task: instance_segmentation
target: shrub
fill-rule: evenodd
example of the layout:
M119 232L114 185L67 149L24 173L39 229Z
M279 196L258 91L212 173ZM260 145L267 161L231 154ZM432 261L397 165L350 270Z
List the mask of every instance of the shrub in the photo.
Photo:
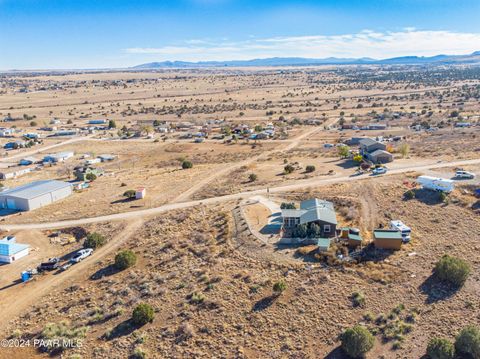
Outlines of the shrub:
M314 165L307 165L305 169L305 170L307 173L311 173L315 171L316 169Z
M273 291L277 294L279 295L280 294L284 291L285 291L287 287L286 283L282 280L275 282L273 286Z
M132 320L135 325L141 326L153 321L154 317L154 310L152 306L146 303L141 303L134 308L132 315Z
M448 197L446 193L442 191L440 193L439 191L438 197L439 201L443 202L447 202Z
M363 293L359 292L353 292L351 296L352 303L354 307L363 306L365 305L365 297Z
M258 178L256 174L253 173L248 176L250 177L248 177L250 182L253 182L257 180Z
M135 190L128 190L123 193L123 196L130 199L135 198L136 193Z
M407 191L406 191L404 195L405 199L411 200L411 199L415 198L415 192L413 190L409 190Z
M92 181L93 181L97 179L97 176L93 173L89 173L87 174L86 174L85 178L87 179L85 180Z
M85 248L91 248L95 249L100 247L104 245L106 242L106 238L102 235L96 232L94 232L88 234L85 240L84 245Z
M84 339L89 328L87 327L81 327L75 328L70 326L70 325L67 321L63 321L59 323L48 323L44 328L40 334L40 338L44 340L46 344L41 344L41 349L47 351L59 349L64 349L63 345L68 342L69 339ZM60 343L61 347L59 348L57 346L55 343Z
M357 325L352 328L347 329L342 333L340 337L341 343L341 347L345 352L348 356L355 358L363 357L365 353L366 353L372 349L374 344L374 338L372 334L365 328L359 325Z
M284 172L285 174L289 174L293 172L294 171L294 167L290 164L287 164L284 168Z
M135 265L136 261L136 257L135 253L130 250L123 250L118 253L115 257L115 267L120 270L123 270Z
M193 167L193 163L191 161L185 160L182 163L182 169L189 169Z
M354 156L353 159L355 162L360 163L363 161L363 156L359 154L358 154Z
M480 358L480 330L478 327L471 325L473 326L468 326L461 330L455 341L455 348L459 354L472 357L472 358L476 359Z
M471 271L469 264L465 261L459 258L453 257L448 255L444 255L437 263L435 267L435 272L440 280L447 283L457 287L461 287L463 285Z
M134 350L134 351L132 355L131 354L130 359L145 359L147 357L145 351L142 349L138 347Z
M427 348L427 355L432 359L453 359L455 356L455 351L454 346L451 342L446 339L440 338L434 338L429 341Z
M296 209L296 207L294 203L289 203L283 202L280 207L282 209Z

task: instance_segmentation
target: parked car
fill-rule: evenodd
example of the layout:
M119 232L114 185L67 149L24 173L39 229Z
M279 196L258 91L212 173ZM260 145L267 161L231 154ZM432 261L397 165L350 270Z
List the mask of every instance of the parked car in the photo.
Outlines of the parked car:
M387 168L385 167L379 167L375 168L372 172L374 175L378 175L387 173Z
M474 179L476 174L462 170L457 170L455 176L456 178L469 179Z
M46 262L41 263L37 268L38 272L46 271L50 271L55 270L59 268L59 265L60 259L55 257L53 258L51 258Z
M89 256L93 253L93 249L89 248L85 249L82 249L76 252L72 258L70 260L71 263L78 263Z

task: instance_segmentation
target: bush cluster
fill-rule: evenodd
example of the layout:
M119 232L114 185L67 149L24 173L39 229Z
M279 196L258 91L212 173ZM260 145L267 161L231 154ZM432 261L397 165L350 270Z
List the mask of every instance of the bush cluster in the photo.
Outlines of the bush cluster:
M461 287L465 282L467 278L471 271L469 264L465 261L459 258L453 257L448 255L444 255L437 263L435 267L435 272L440 280L456 287Z

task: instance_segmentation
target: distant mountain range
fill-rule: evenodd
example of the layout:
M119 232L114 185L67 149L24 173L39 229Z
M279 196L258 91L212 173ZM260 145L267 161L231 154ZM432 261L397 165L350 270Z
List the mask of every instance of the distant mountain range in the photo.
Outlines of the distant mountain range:
M250 67L273 66L299 66L322 65L363 65L367 64L388 65L436 65L459 64L480 64L480 50L468 55L438 55L430 57L409 56L392 58L379 60L370 58L337 58L333 57L320 59L316 59L295 57L277 57L260 59L244 60L220 61L205 61L195 62L173 61L155 62L143 64L132 67L132 69L182 68L228 67Z

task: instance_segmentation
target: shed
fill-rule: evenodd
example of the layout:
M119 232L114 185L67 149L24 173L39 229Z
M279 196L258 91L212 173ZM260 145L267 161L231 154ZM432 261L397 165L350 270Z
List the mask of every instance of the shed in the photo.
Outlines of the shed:
M402 233L396 230L377 229L373 231L374 239L374 244L376 248L385 249L390 249L397 250L401 249L402 241Z
M5 263L10 263L29 254L29 245L16 243L16 238L13 236L8 236L0 240L0 262Z
M317 242L318 248L319 251L322 252L328 251L328 250L330 247L330 239L328 238L319 238Z
M142 187L143 188L139 188L136 190L135 197L137 199L144 199L146 195L146 189Z
M42 207L72 195L72 186L70 183L54 180L40 180L14 188L6 190L0 193L0 208L23 211L27 211Z
M340 229L340 235L339 237L347 241L349 247L355 248L361 245L362 241L362 237L361 237L359 229L356 228L344 227Z

